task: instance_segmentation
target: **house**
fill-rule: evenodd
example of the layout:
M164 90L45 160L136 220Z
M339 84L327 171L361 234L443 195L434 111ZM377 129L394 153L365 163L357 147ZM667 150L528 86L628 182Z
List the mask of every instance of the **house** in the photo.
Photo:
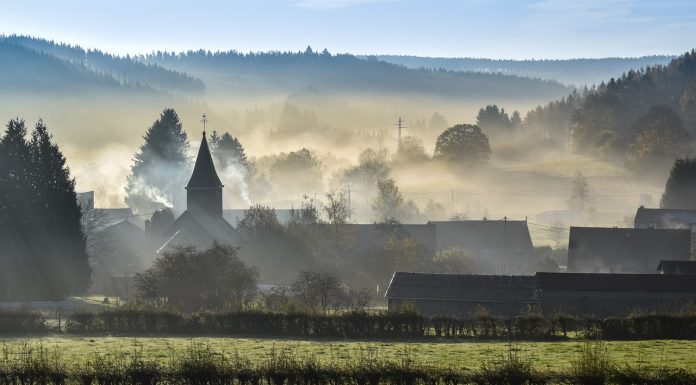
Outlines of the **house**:
M391 233L406 238L410 238L414 240L424 254L431 256L436 253L436 227L428 224L400 224L392 226L377 224L345 224L342 230L349 243L348 255L358 257L368 254L380 248L384 239L386 234Z
M692 275L696 275L696 261L688 260L690 261L676 260L661 260L657 268L660 274L669 274Z
M535 278L530 276L478 275L395 272L385 294L389 310L397 310L406 306L413 306L421 314L428 316L449 316L458 317L468 315L484 308L494 315L505 317L511 317L519 314L530 308L538 307L539 303L535 293Z
M662 260L689 260L690 254L691 234L690 230L670 229L572 227L570 227L568 250L568 272L575 273L642 273L647 274L654 273L655 266Z
M635 216L634 223L635 228L675 229L688 229L693 231L696 227L696 210L682 209L663 209L647 208L640 206L637 211Z
M655 274L571 273L537 273L532 276L442 274L395 272L385 294L390 312L411 306L421 314L428 317L443 316L460 317L469 315L483 308L493 315L505 318L515 317L529 310L540 310L544 315L565 314L588 317L626 316L636 311L673 311L682 309L685 305L696 304L696 279L689 275Z
M436 240L436 250L443 250L453 248L459 248L467 250L477 259L486 261L494 267L494 271L504 273L515 271L522 271L533 254L534 249L526 220L475 220L453 221L431 221L427 223L435 226Z
M151 266L154 252L152 243L147 239L144 230L128 220L125 219L105 227L96 232L89 240L88 247L90 254L90 266L92 270L92 285L89 291L103 295L124 295L124 286L130 276L138 272L144 271Z
M170 228L164 234L164 242L157 251L158 253L180 246L193 246L201 248L208 248L215 242L224 245L238 245L240 237L232 225L223 218L222 197L223 186L217 174L208 145L205 132L204 132L192 175L186 187L187 193L187 210L177 218Z
M636 213L634 221L634 228L641 228L670 229L689 229L692 233L692 242L691 246L692 252L692 256L696 256L696 236L694 236L696 232L696 210L682 209L650 209L640 206Z
M535 277L538 297L542 312L547 315L558 313L590 317L625 316L635 311L665 311L678 310L689 304L696 304L696 279L692 276L683 275L637 274L568 273L536 273Z
M144 228L144 222L142 217L134 215L131 209L127 207L121 208L98 208L94 206L94 191L89 191L85 192L77 192L77 199L79 205L80 205L83 217L83 221L86 225L91 227L89 231L97 231L120 222L126 220L141 228Z

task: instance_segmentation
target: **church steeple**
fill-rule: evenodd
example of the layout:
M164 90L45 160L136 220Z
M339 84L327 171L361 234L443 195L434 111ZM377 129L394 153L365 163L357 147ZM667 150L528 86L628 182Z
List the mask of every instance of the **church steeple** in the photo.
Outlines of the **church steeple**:
M192 175L187 185L187 210L195 215L202 214L213 216L222 216L222 190L223 186L217 174L208 145L204 128L201 143ZM204 114L203 121L205 126L207 120Z
M217 174L210 152L205 132L204 132L192 175L187 185L187 189L196 188L214 188L223 187L223 186Z

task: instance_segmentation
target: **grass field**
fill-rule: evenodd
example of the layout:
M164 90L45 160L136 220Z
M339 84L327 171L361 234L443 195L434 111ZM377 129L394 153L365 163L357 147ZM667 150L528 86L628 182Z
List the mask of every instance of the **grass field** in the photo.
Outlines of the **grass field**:
M505 342L351 342L336 340L321 341L239 338L197 338L173 337L169 338L151 337L76 337L54 335L37 338L0 337L0 345L11 353L20 351L26 345L39 346L59 352L66 360L76 362L100 354L118 353L128 355L140 350L148 358L167 361L178 352L182 352L194 343L209 345L212 350L226 354L238 353L255 361L267 359L272 351L288 350L290 354L300 356L312 356L320 360L339 362L354 359L370 349L383 358L396 361L408 357L421 364L431 366L478 369L484 363L498 358L507 353L510 345ZM647 341L605 342L608 355L617 366L627 364L649 368L671 367L696 368L696 341L653 340ZM519 342L512 345L520 357L531 360L537 369L563 370L569 368L583 347L582 342Z

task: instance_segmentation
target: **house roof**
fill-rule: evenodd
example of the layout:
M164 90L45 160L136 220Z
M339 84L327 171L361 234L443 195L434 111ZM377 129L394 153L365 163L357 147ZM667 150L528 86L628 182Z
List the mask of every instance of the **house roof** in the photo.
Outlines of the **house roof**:
M93 208L94 215L92 214L98 223L98 230L100 230L110 226L121 222L125 220L129 220L134 219L133 213L130 208Z
M696 275L696 261L672 260L661 260L658 265L657 270L667 274L675 274Z
M529 252L534 248L526 221L516 220L465 220L463 221L431 221L427 223L435 226L437 235L437 248L441 250L456 247L474 251L492 251L492 252L513 254L521 252Z
M216 172L214 164L209 149L205 133L204 132L192 175L187 185L186 189L196 189L219 188L223 187L223 186Z
M180 216L176 220L165 234L166 240L162 246L157 251L158 253L178 246L185 246L189 245L204 248L208 247L215 242L226 245L235 245L239 243L240 235L226 220L221 217L204 215L196 215L187 210Z
M457 300L466 301L534 303L538 301L535 297L535 277L528 276L481 275L395 272L385 294L386 298L407 299Z
M595 273L544 273L540 272L535 275L537 288L543 292L547 290L558 291L606 291L659 292L696 292L696 281L692 276L684 275L642 274L617 274Z
M696 225L696 210L684 209L668 209L646 208L642 206L638 208L634 221L634 227L639 228L647 228L651 227L656 228L677 228L690 229L692 225Z
M660 260L666 259L677 260L688 260L690 256L691 231L685 229L615 228L571 227L569 236L568 255L568 272L648 273L653 273Z

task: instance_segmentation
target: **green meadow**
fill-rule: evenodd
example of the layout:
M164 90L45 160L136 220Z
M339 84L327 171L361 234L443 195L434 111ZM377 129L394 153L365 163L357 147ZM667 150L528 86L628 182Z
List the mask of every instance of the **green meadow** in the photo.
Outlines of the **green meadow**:
M0 345L7 354L16 354L28 348L42 348L59 353L64 361L79 362L96 356L141 354L148 359L167 362L193 345L203 345L220 354L232 355L237 354L258 363L269 359L273 354L284 353L300 358L309 357L325 362L341 363L348 362L367 355L376 355L385 360L400 362L406 359L423 366L459 369L479 369L484 363L493 361L507 354L512 348L522 358L530 361L539 370L563 371L570 368L573 361L577 360L584 343L576 341L552 342L482 342L438 341L418 342L314 340L302 340L246 338L127 337L103 337L50 335L41 337L0 337ZM627 365L649 368L696 368L696 341L670 340L650 340L646 341L611 341L603 342L610 360L618 366Z

